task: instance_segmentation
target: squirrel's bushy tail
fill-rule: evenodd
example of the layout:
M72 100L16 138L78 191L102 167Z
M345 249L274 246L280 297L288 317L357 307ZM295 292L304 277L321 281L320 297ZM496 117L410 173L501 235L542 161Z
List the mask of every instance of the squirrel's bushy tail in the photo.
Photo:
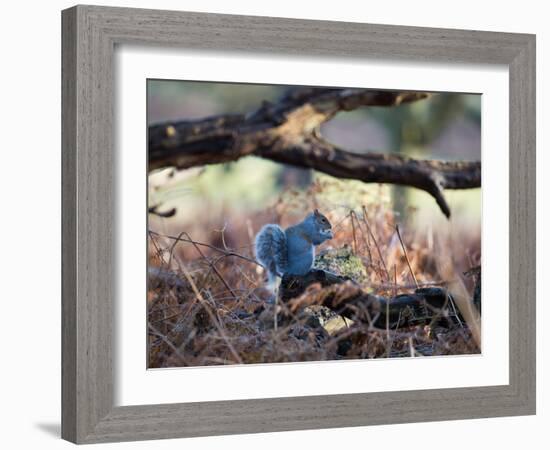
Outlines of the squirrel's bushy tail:
M282 276L286 270L287 262L287 247L285 234L281 227L275 224L267 224L260 230L256 236L255 243L255 249L256 259L266 268L268 275L269 283L274 284L277 276Z

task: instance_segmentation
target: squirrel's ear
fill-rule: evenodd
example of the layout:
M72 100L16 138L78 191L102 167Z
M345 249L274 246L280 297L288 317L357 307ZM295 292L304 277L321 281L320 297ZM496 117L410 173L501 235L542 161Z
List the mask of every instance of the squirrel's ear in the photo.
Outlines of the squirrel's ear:
M314 214L317 216L321 215L320 214L318 210L319 209L314 209Z

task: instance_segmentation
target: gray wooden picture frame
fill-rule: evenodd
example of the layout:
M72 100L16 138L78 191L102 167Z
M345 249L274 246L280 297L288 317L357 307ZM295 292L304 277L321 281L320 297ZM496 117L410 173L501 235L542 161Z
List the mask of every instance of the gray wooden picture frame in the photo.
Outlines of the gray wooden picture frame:
M535 40L534 35L257 17L87 6L76 6L62 12L62 379L62 438L78 443L86 443L357 426L394 423L535 414ZM287 55L312 55L333 58L379 58L401 60L505 65L509 68L510 205L510 280L509 385L497 386L249 400L114 407L113 397L113 341L115 281L114 241L115 181L113 53L117 44L135 44Z

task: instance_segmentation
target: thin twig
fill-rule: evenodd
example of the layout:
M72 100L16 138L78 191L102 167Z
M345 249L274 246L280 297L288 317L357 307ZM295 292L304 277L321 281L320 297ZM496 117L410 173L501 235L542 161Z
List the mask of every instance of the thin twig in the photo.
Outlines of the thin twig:
M444 287L450 282L441 280L440 281L424 282L419 282L418 285L412 284L404 284L398 285L398 288L404 290L426 287ZM386 290L395 288L393 282L386 284L370 284L370 287L376 290Z
M367 216L366 208L363 204L362 208L363 210L363 219L367 227L367 229L370 235L374 242L378 252L380 260L381 261L385 271L387 279L387 282L390 282L390 276L388 270L378 243L373 233L368 221Z
M221 230L213 230L221 234L221 239L224 250L226 250L227 252L228 248L225 239L225 232L227 225L227 223L224 223L224 225Z
M161 259L162 264L166 264L165 260L164 259L163 252L164 252L158 245L152 234L154 232L150 231L149 232L150 238L152 243L155 248L157 255L160 261Z
M415 275L412 269L408 255L406 248L402 239L400 231L399 226L400 225L396 224L396 229L399 240L404 253L409 270L417 288L419 287L419 285Z
M414 358L416 356L412 338L412 336L409 336L408 340L409 346L410 355Z
M170 270L173 257L173 255L175 248L180 241L181 236L185 233L183 232L181 233L180 233L177 240L174 240L174 241L170 247L168 263L167 262L167 266Z
M233 346L230 342L213 312L212 312L208 303L203 297L197 288L192 278L183 264L182 266L182 270L184 274L191 286L194 293L196 297L204 308L209 316L211 321L215 326L228 347L233 356L239 364L243 363L239 355Z
M356 233L354 221L354 214L355 214L353 210L351 210L349 215L352 228L353 244L353 254L356 255L358 250L357 247Z
M255 264L263 268L263 265L253 259L235 252L233 251L227 251L213 245L184 238L179 238L174 236L161 234L154 231L150 230L149 233L157 236L177 241L191 243L200 246L206 247L223 254L227 256L233 256L247 261Z
M278 316L279 290L278 281L276 280L277 285L276 285L274 293L275 298L274 299L274 309L273 307L274 313L273 321L274 327L274 332L277 333L278 329Z
M386 332L386 352L388 359L390 356L391 349L390 340L390 333L389 312L389 308L391 299L386 300L385 322ZM395 296L395 292L396 290L394 286L394 288L394 298ZM394 264L394 273L396 268Z
M249 277L238 264L234 266L246 280L256 288L257 286L258 288L258 283L253 280L252 281ZM221 255L218 257L213 261L213 265L217 265L220 261L232 255ZM209 279L208 278L213 268L209 268L208 272L206 274L205 279ZM232 290L235 291L235 289ZM237 291L239 290L238 288Z
M456 318L461 328L464 328L464 326L460 318L456 308L455 305L453 298L447 292L447 297L450 304L452 308Z
M221 273L217 268L210 260L210 259L206 257L200 248L195 241L191 238L187 232L183 232L177 237L173 247L182 240L181 236L186 235L189 241L194 247L202 258L208 263L211 268L215 273L222 283L235 299L239 298L238 297L231 287L227 282ZM171 253L172 255L172 250Z
M149 322L148 326L152 333L153 334L158 337L170 347L177 356L181 360L184 365L186 365L184 356L174 344L163 334L152 325Z

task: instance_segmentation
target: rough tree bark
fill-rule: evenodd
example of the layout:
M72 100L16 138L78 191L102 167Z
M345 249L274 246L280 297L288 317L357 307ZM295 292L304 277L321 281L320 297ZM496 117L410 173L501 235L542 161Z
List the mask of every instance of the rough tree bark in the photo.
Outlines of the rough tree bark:
M378 106L391 107L428 98L430 94L415 92L391 91L378 91L355 89L298 88L289 90L277 103L264 102L256 111L246 115L230 114L192 121L182 121L159 124L150 126L148 135L149 155L149 170L171 167L183 169L202 165L234 161L244 156L253 155L279 162L317 170L336 177L354 179L370 183L390 183L418 188L427 192L434 198L444 214L450 217L450 209L444 197L444 189L462 189L475 188L481 186L481 163L477 161L465 161L449 162L429 160L418 160L394 154L370 153L361 154L349 152L326 141L320 134L320 126L341 111L349 111L366 106Z
M408 325L427 324L437 320L447 324L464 320L449 302L453 300L444 288L436 287L418 288L412 293L398 295L392 298L386 298L367 293L361 287L352 280L318 269L313 269L304 276L285 275L282 280L279 294L281 301L289 306L291 312L296 312L307 306L314 305L324 306L337 313L353 320L360 320L368 323L376 328L385 328L388 324L393 330Z

